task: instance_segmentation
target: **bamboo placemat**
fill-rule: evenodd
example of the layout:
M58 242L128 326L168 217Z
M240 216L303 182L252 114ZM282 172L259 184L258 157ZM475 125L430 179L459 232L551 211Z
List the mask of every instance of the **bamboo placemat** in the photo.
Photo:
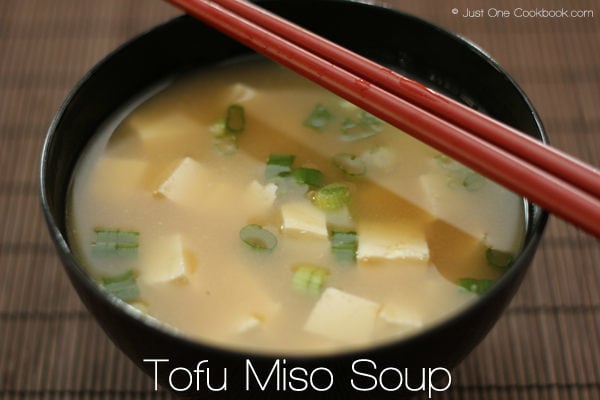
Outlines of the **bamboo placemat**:
M0 0L0 399L171 399L169 393L153 390L153 383L113 346L81 304L64 273L48 237L38 205L37 173L42 141L52 115L75 82L106 53L136 34L179 13L160 1L134 0ZM554 399L600 399L600 248L598 241L554 218L549 224L534 264L513 303L486 339L453 373L452 391L433 397L441 399ZM399 0L380 2L418 15L467 37L489 52L523 86L541 115L553 144L595 165L600 165L600 6L596 1L456 0L452 2ZM518 17L519 9L587 11L587 16L558 18ZM483 10L483 17L462 17L467 10ZM494 9L509 10L510 16L501 18Z

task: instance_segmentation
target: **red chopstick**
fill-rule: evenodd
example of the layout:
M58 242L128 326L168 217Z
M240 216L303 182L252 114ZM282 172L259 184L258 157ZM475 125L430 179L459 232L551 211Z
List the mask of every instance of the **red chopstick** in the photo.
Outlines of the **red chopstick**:
M199 19L259 52L292 69L437 149L533 201L551 212L600 237L599 172L575 159L539 143L516 131L425 88L421 85L403 77L394 83L380 77L392 71L371 62L364 71L360 67L364 59L328 42L313 34L307 35L300 28L249 3L237 0L167 0ZM351 65L341 65L340 60ZM463 114L465 122L461 122Z
M311 32L245 1L233 0L212 0L215 2L298 45L331 62L341 66L360 77L376 84L382 88L490 142L544 169L548 172L575 185L586 188L590 194L600 198L600 171L570 156L542 143L519 131L472 109L456 101L431 90L419 83L374 62Z

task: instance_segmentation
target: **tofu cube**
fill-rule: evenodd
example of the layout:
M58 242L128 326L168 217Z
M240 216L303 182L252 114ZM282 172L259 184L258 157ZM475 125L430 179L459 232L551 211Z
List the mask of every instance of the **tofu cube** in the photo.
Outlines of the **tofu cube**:
M159 148L162 144L167 143L175 138L183 138L185 134L197 131L200 125L192 118L182 113L170 113L158 118L145 118L141 117L137 119L131 118L128 121L130 128L135 129L139 138L144 146L149 146L153 148Z
M257 180L253 180L248 187L244 197L244 201L247 205L250 211L256 213L263 213L270 209L276 199L277 185L273 183L269 183L265 185L260 184Z
M397 325L404 329L418 328L423 326L423 321L416 311L409 309L398 304L389 303L384 305L379 313L379 317L390 324Z
M235 332L238 334L242 334L253 330L259 327L263 323L260 319L253 315L248 315L239 322L236 327Z
M245 84L241 83L236 83L228 88L226 92L226 103L242 103L252 99L256 96L256 91L251 87Z
M326 212L327 225L332 229L346 229L348 230L354 228L354 222L349 210L348 207L345 206L339 209Z
M306 331L320 335L335 341L350 344L354 344L365 343L371 338L380 306L379 304L370 300L350 294L332 287L325 290L311 312L304 327Z
M358 236L358 240L357 259L367 261L371 259L386 259L390 260L401 259L406 259L424 261L429 260L429 249L423 232L415 229L407 229L399 224L371 223L360 224L357 230Z
M203 139L198 134L206 130L211 121L209 113L199 113L188 110L184 107L176 107L170 111L160 103L152 104L146 103L141 107L136 109L136 112L123 119L115 129L107 145L107 150L114 154L138 154L142 156L149 154L163 154L167 151L173 154L188 151L191 142L196 143Z
M214 171L191 158L187 157L180 161L169 177L161 183L153 193L158 196L163 196L178 205L191 210L194 214L221 218L224 221L239 221L242 216L247 215L248 211L241 200L239 207L231 208L227 213L223 213L223 201L234 198L239 199L243 198L245 188L233 185L227 180L219 179Z
M304 234L309 234L327 238L328 237L327 222L325 213L307 201L297 201L284 204L280 207L283 221L282 228L283 232L292 232Z
M91 177L92 187L92 191L97 198L115 201L126 199L138 192L144 189L144 177L147 166L146 161L124 158L107 157L100 160L96 166Z
M190 258L186 256L186 251L184 247L183 241L180 235L173 235L166 237L162 237L151 243L143 245L146 247L142 261L144 263L144 267L141 272L140 278L150 284L174 282L186 282L189 276L195 268Z
M234 326L234 334L243 334L263 327L279 314L282 305L274 302L270 299L265 298L260 304L255 304L250 308L257 310L246 314L236 320L236 324Z
M151 108L125 118L115 130L108 143L107 149L114 154L129 154L133 153L140 154L163 152L168 148L170 149L176 146L184 152L189 144L189 138L206 127L206 123L196 116L187 115L182 112L152 112Z
M424 207L437 218L476 238L485 238L488 245L496 249L504 251L512 251L518 247L518 241L522 234L521 230L523 214L522 203L518 200L517 195L491 181L486 181L482 186L470 191L462 187L451 184L451 178L440 167L420 176L419 181L422 189L426 196ZM466 203L472 206L465 207Z
M365 152L361 155L361 159L368 165L379 169L386 170L390 170L397 164L398 160L397 154L391 148L384 146L380 146Z
M190 157L184 157L171 174L158 188L155 192L179 204L193 206L201 196L202 193L198 190L210 183L210 175L206 169L199 163Z

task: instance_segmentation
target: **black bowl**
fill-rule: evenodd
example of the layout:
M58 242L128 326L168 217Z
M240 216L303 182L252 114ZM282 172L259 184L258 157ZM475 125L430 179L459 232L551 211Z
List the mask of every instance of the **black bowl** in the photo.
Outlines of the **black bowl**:
M164 386L185 396L205 398L243 398L307 397L349 398L387 394L396 398L422 392L419 383L431 383L439 388L446 386L444 369L452 369L480 342L500 316L520 284L533 256L548 215L536 205L527 203L527 230L524 248L511 269L493 288L465 310L413 337L360 350L320 356L301 357L282 354L246 354L183 338L133 312L117 299L107 296L87 274L74 256L66 239L65 201L73 169L81 152L102 122L138 93L169 76L251 53L247 48L185 15L158 27L129 42L111 54L83 78L56 114L48 133L42 155L41 172L41 197L43 210L50 232L70 278L80 297L115 344L141 368ZM260 1L262 5L291 20L379 62L399 70L540 140L545 140L545 134L537 114L524 94L510 77L487 55L465 40L417 18L387 9L358 3L323 0L295 0L291 1ZM272 370L288 377L293 368L304 368L315 380L303 391L304 384L297 381L276 384L274 374L263 392L250 370L250 391L245 390L249 364L263 382ZM227 390L215 391L205 385L206 373L195 374L196 364L207 359L201 368L210 368L212 388L221 387L225 367L227 375ZM389 389L398 385L400 374L404 379L400 388L387 392L375 379L386 368L382 384ZM190 379L184 368L192 375L192 387L183 391ZM303 369L296 369L294 376L304 376Z

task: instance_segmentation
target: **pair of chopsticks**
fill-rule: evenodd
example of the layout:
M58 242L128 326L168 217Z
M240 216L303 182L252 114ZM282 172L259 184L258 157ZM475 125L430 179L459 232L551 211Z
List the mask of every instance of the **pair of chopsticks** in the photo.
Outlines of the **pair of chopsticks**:
M520 132L433 91L418 83L337 45L248 2L241 0L166 0L225 34L304 76L482 174L538 204L545 209L600 238L600 171L547 145L543 144Z

